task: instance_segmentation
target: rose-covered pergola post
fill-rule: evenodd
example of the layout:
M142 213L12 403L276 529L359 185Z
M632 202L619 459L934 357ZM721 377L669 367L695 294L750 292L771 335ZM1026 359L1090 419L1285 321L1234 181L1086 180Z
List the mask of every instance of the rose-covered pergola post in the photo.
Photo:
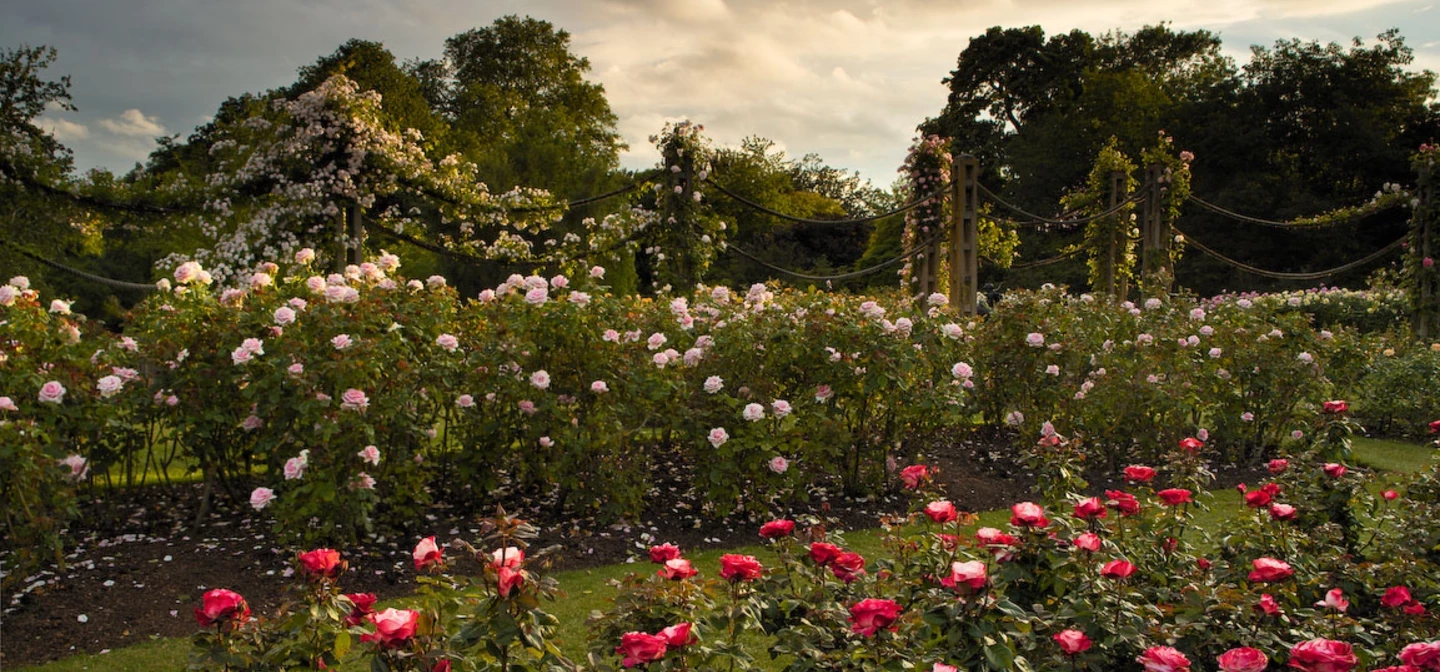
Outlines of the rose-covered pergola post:
M1435 228L1440 211L1435 201L1437 160L1440 160L1440 146L1423 144L1412 158L1412 164L1417 174L1417 191L1407 243L1404 270L1412 317L1412 328L1419 339L1428 340L1440 334L1440 274L1434 266Z

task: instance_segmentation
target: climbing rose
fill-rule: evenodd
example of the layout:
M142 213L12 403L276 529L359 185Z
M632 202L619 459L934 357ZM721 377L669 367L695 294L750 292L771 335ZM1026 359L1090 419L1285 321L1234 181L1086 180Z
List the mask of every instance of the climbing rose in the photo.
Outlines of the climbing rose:
M894 628L894 624L903 608L896 601L884 599L869 598L859 602L851 607L848 619L851 623L851 631L866 637L872 637L879 629Z

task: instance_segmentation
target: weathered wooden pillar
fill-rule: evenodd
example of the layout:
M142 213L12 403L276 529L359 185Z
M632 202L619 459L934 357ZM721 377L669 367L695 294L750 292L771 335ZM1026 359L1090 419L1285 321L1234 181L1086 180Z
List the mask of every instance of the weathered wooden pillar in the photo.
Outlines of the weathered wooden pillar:
M1162 216L1165 168L1163 164L1156 163L1147 167L1143 192L1141 223L1141 275L1151 284L1158 282L1157 278L1166 273L1169 258L1170 236ZM1162 289L1168 292L1168 284Z
M978 219L977 211L979 161L973 156L965 154L952 155L951 181L952 219L950 234L949 259L950 263L949 292L962 315L973 316L978 312Z

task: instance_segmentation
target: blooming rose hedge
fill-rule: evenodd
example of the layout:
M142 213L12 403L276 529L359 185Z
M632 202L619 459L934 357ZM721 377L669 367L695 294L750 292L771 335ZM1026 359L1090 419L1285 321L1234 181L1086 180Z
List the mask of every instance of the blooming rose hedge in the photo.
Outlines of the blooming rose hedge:
M240 288L218 289L198 263L185 263L131 314L120 335L95 328L61 300L44 301L22 277L0 286L0 454L5 463L6 531L24 565L45 549L58 550L77 482L132 476L178 459L203 473L208 491L227 492L274 517L278 529L313 543L347 543L373 527L410 525L434 498L477 508L497 488L612 517L639 512L659 470L676 469L705 500L705 515L763 511L775 500L802 497L816 484L839 483L854 491L881 487L889 464L936 430L970 422L975 414L1016 427L1023 456L1053 476L1046 488L1064 492L1087 466L1153 460L1185 435L1204 436L1203 459L1233 462L1261 459L1315 436L1319 404L1336 395L1330 372L1353 388L1379 345L1348 331L1314 331L1299 313L1237 297L1198 303L1180 297L1119 306L1050 289L1010 294L987 320L961 320L938 294L920 304L755 286L742 294L722 287L658 299L611 296L599 266L571 277L514 276L498 287L461 300L442 278L405 279L393 254L333 274L314 267L315 255L303 249L284 264L261 263ZM1069 440L1037 444L1030 438L1045 427L1061 427ZM1396 384L1388 382L1362 397L1357 412ZM1433 398L1412 397L1411 417L1429 408Z
M503 512L485 526L492 531L476 543L425 538L413 552L421 591L403 607L376 611L373 595L343 594L343 552L317 548L295 558L304 603L285 606L275 616L252 618L242 597L221 588L206 594L195 618L207 630L196 637L191 669L261 670L332 666L359 657L376 670L749 670L1110 670L1258 672L1286 667L1308 672L1440 669L1440 623L1433 613L1440 588L1435 542L1438 474L1432 470L1399 491L1371 494L1371 475L1310 451L1275 460L1264 483L1249 484L1234 523L1216 536L1192 527L1193 515L1214 499L1205 489L1160 488L1155 479L1178 484L1204 477L1180 446L1157 467L1126 472L1130 485L1099 498L1072 494L1058 501L1015 503L1006 529L977 527L973 517L935 499L933 469L912 464L901 482L917 494L911 515L887 521L883 555L872 559L853 553L824 520L773 520L757 531L769 550L760 556L724 555L715 574L697 571L674 544L652 546L653 570L627 576L606 609L591 616L587 660L571 661L556 646L555 619L541 609L561 588L544 575L548 550L533 552L527 544L537 531ZM1366 522L1351 531L1336 505Z

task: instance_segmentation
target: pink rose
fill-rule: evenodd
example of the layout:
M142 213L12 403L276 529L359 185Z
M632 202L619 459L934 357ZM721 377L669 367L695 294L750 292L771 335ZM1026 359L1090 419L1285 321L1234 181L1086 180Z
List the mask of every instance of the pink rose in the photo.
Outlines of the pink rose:
M1291 650L1288 665L1304 672L1347 672L1356 666L1358 661L1350 644L1338 641L1317 638L1296 644Z
M930 479L931 473L927 466L918 464L906 467L900 471L900 479L904 487L908 489L917 489L924 483Z
M720 562L721 566L720 577L733 582L742 581L752 581L759 578L763 572L761 564L752 556L733 554L726 554L721 557Z
M1074 546L1088 552L1096 552L1101 548L1102 540L1098 535L1092 532L1086 532L1076 537L1072 542Z
M777 456L770 459L768 465L771 471L777 474L782 474L789 470L789 462L784 456Z
M372 465L378 465L380 461L380 454L378 448L373 445L368 445L356 454L361 460Z
M1125 579L1133 575L1136 569L1134 565L1123 559L1111 561L1102 566L1101 573L1103 577L1114 579Z
M435 537L431 536L421 540L417 545L412 553L415 569L418 571L430 566L443 566L443 552L436 544Z
M1349 602L1344 596L1342 588L1333 588L1327 592L1324 599L1316 602L1314 606L1318 608L1328 608L1343 613L1348 610Z
M1172 647L1164 646L1156 646L1146 650L1142 655L1137 658L1137 662L1142 664L1145 672L1188 672L1190 668L1190 662L1185 655Z
M842 552L834 557L829 564L832 574L838 579L848 584L865 574L866 561L860 554L852 552Z
M795 528L795 523L793 520L782 519L770 521L764 524L759 531L760 536L767 539L776 539L791 536Z
M1420 642L1409 644L1402 649L1399 655L1401 661L1408 665L1426 670L1440 670L1440 640L1430 642Z
M699 570L694 569L690 561L679 557L664 561L662 569L657 571L657 575L661 576L668 580L682 580L696 576Z
M661 660L667 652L667 641L663 636L637 632L629 632L622 635L620 646L616 647L615 652L622 655L622 665L628 668Z
M978 591L984 588L988 582L988 569L986 563L979 561L969 561L967 562L952 562L950 575L941 579L941 584L955 590L959 590L963 587L973 591Z
M681 557L681 550L677 547L669 543L653 546L649 550L649 556L652 563L661 564Z
M39 393L39 401L45 403L61 403L66 393L66 389L60 382L52 380L43 384Z
M1045 516L1043 508L1031 502L1023 502L1012 505L1012 517L1010 521L1011 525L1030 528L1046 528L1050 522Z
M929 503L924 509L924 513L935 523L942 524L954 521L958 519L958 513L953 503L947 500L941 500Z
M276 497L272 489L261 487L257 487L252 493L250 497L250 503L253 508L258 511L264 509Z
M365 393L357 389L349 388L342 394L341 401L341 408L343 409L364 412L368 407L369 400Z
M196 619L201 627L209 627L213 625L220 625L233 620L238 621L244 621L250 616L250 610L247 603L243 597L237 593L226 589L212 589L204 594L202 598L202 606L194 610Z
M84 480L88 473L88 463L85 458L77 454L72 454L58 461L61 466L66 468L70 471L65 477L73 482L78 482Z
M1262 583L1271 583L1285 580L1294 574L1293 568L1285 562L1277 559L1266 557L1256 558L1252 563L1253 569L1248 576L1248 581Z
M314 577L336 578L344 569L345 565L341 560L340 553L333 549L321 548L298 554L298 559L306 573Z
M1124 476L1126 480L1135 483L1148 483L1155 477L1157 473L1155 469L1149 466L1137 465L1134 465L1124 468Z
M1088 650L1092 645L1092 641L1083 632L1073 629L1068 629L1054 635L1053 638L1060 646L1063 653L1068 656L1073 656Z
M1381 599L1382 606L1392 609L1400 608L1407 604L1413 599L1407 587L1403 586L1394 586L1388 588Z
M1238 647L1229 650L1217 657L1217 661L1222 672L1264 672L1269 662L1268 657L1260 650L1249 647Z
M1083 520L1093 520L1107 517L1108 512L1102 500L1096 496L1083 500L1075 504L1074 509L1074 516Z
M808 554L811 560L820 566L826 566L836 557L843 552L839 547L829 543L823 542L815 542L811 544Z
M707 438L713 447L718 448L729 440L729 436L724 428L713 428L709 433Z
M414 635L418 624L419 612L411 610L404 610L389 608L381 612L371 614L368 619L376 625L376 632L361 636L361 642L375 642L380 648L391 649L403 648Z
M849 619L852 631L866 637L872 637L879 629L894 628L902 608L897 602L885 599L868 598L850 607Z
M663 629L658 635L664 638L668 647L676 648L686 646L694 643L698 641L692 631L693 624L686 622L670 626Z
M520 568L524 561L525 557L525 553L517 547L512 546L499 549L492 552L491 566L497 569L507 567L513 570Z
M18 407L10 397L6 396L0 396L0 410L14 412L18 412Z
M1323 467L1324 473L1332 478L1339 478L1345 475L1349 471L1344 465L1336 463L1326 463Z

